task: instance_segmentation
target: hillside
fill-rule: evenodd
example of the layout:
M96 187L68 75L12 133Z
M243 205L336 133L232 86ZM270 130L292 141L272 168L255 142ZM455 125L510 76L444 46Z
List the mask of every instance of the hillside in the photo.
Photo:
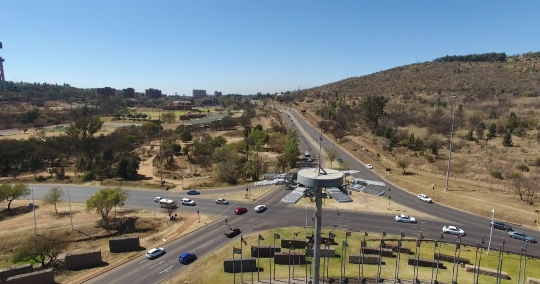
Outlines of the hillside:
M540 58L537 53L504 58L503 62L465 62L461 61L441 62L428 62L403 66L360 77L351 78L314 88L291 92L273 98L280 104L306 110L305 117L335 139L336 143L348 150L365 163L372 163L375 170L394 183L416 193L430 193L439 202L488 216L494 204L498 212L505 211L504 219L527 224L536 217L534 210L540 202L540 88ZM448 164L451 127L454 129L449 190L455 194L443 194Z

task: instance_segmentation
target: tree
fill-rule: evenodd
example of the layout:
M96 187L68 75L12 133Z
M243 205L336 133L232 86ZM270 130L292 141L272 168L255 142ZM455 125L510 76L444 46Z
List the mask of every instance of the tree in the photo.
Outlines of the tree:
M513 172L510 176L510 178L514 187L513 190L520 198L520 200L523 200L523 195L525 194L526 190L524 186L525 180L522 174L518 172Z
M330 168L332 168L332 164L334 160L338 157L338 153L336 149L324 149L325 153L325 157L324 157L326 161L330 162Z
M192 136L187 130L183 130L180 134L179 136L181 141L185 142L184 143L188 141L191 141L193 137Z
M295 168L296 166L296 160L300 153L299 147L299 143L296 130L289 130L287 134L285 145L285 153L288 163L291 168Z
M50 205L54 205L56 214L58 214L57 209L57 203L61 201L62 201L63 193L64 195L63 190L57 187L54 187L49 190L48 194L44 197L44 201L45 203Z
M84 153L86 157L86 168L92 169L92 162L97 151L96 138L94 135L102 128L103 124L99 117L84 117L71 124L66 129L66 134L76 140Z
M174 113L173 112L170 112L166 113L162 113L161 115L161 119L165 124L169 124L174 123L176 117Z
M41 263L42 267L48 267L56 262L59 256L66 250L70 243L64 234L56 230L52 230L39 235L34 235L23 241L19 247L15 249L12 259L13 263L24 261L29 261L31 260L37 263Z
M497 133L497 125L494 123L492 123L489 128L488 135L486 136L490 139L495 137Z
M511 112L507 122L506 127L510 133L514 133L513 132L516 128L520 126L521 122L514 112Z
M403 174L406 174L406 168L409 166L410 162L408 159L404 158L397 160L396 165L397 167L402 168L403 172Z
M181 145L180 145L176 143L173 143L169 146L171 146L171 148L175 154L179 154L182 148Z
M126 199L128 198L130 194L127 190L120 188L114 188L114 192L115 190L119 197L119 201L115 206L115 213L116 211L116 207L118 206L123 207Z
M526 190L527 201L529 205L533 205L533 201L539 189L538 182L538 178L534 177L533 178L526 180L525 179L524 186Z
M165 206L163 209L165 213L166 212L167 213L169 217L178 209L178 205L177 207L175 203L174 205L169 206Z
M0 187L0 201L4 201L5 200L8 202L8 206L7 210L9 211L11 210L10 206L12 201L20 197L26 196L30 194L30 190L27 185L20 183L12 185L10 184L2 184Z
M255 129L251 131L247 139L248 144L249 146L253 146L257 145L262 146L269 142L269 135L263 130L256 127Z
M193 149L192 154L194 158L195 161L205 169L211 164L211 160L214 150L214 149L209 143L201 142L196 142Z
M430 149L432 154L435 155L436 160L438 157L439 152L443 145L443 143L438 137L432 136L428 139L428 146Z
M226 144L227 142L226 137L225 139L222 135L216 137L210 141L210 145L215 148L221 147L222 146Z
M477 124L476 131L476 135L478 139L478 140L482 140L484 137L485 124L482 122L481 122Z
M111 188L104 188L95 194L86 201L86 211L89 212L93 210L100 214L103 221L108 221L108 215L110 211L114 206L118 205L121 201L122 196L121 196L119 191L115 189Z
M362 100L359 105L360 109L360 114L365 123L373 133L378 128L379 120L384 114L384 109L388 101L385 97L376 95L370 95Z
M115 169L115 175L125 180L131 180L135 179L138 175L138 171L140 164L141 159L137 155L125 152L121 154Z
M502 141L503 146L508 147L512 147L513 145L511 132L506 132L506 133L503 138L503 143Z

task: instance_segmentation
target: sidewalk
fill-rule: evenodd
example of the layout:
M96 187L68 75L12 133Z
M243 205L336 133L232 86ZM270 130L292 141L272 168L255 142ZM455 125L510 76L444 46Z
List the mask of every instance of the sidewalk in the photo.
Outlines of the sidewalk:
M287 279L280 279L272 280L271 283L282 284L306 284L305 278L302 279L297 277L295 279L291 279L289 283ZM367 278L366 277L365 282L361 282L359 283L371 284L394 284L394 279L389 279L381 280L377 283L375 279ZM251 278L247 279L244 276L244 284L269 284L270 282L269 280L265 280L257 281L255 276L254 282L251 282ZM412 284L430 284L430 281L421 281L415 282L411 280L404 280L404 279L399 282L395 283ZM320 283L329 284L340 284L339 278L335 279L331 278L323 282L321 278ZM350 278L348 279L344 279L343 283L354 284L358 284L358 278ZM311 283L309 278L307 283ZM439 284L444 284L443 282Z

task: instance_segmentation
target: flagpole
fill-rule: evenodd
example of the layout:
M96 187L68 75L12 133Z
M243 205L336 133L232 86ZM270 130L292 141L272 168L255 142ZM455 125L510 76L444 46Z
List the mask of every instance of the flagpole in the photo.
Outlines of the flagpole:
M243 281L243 250L242 252L243 248L243 238L241 234L241 243L240 250L241 260L240 264L241 268L241 284L245 283Z
M400 256L401 246L403 235L403 231L401 230L400 238L398 241L398 246L396 260L396 270L394 282L395 284L399 278L399 272Z
M520 250L520 255L519 264L518 275L517 284L520 284L521 280L521 271L522 261L523 251L523 247L521 247ZM524 277L525 279L525 276Z
M437 266L436 271L435 282L438 283L438 274L440 263L440 252L442 244L443 235L442 231L440 234L439 247L437 255Z
M493 229L494 213L494 206L492 209L492 218L490 226L491 227L490 232L490 236L488 244L487 254L489 255L490 247L492 236Z
M524 247L525 252L524 265L523 282L523 284L525 284L527 263L527 243L524 243L525 249Z
M346 258L347 253L347 249L345 246L345 250L344 255L345 257L343 261L344 261L343 272L344 277L347 277L345 276L346 272L346 263L347 259ZM347 245L348 248L348 237L350 233L350 231L347 231L346 235L346 239L345 241Z
M233 246L233 283L236 284L235 269L235 249Z
M70 197L70 192L68 187L68 197L70 212L71 229L73 232L74 228L73 227L72 212Z
M257 280L260 281L259 269L260 265L260 233L259 235L258 241L257 254Z
M482 234L482 238L480 250L480 254L478 262L478 267L481 267L481 263L482 255L483 245L485 244L484 237ZM478 282L479 274L479 270L477 274L476 273L476 278L475 283L472 284L477 284Z

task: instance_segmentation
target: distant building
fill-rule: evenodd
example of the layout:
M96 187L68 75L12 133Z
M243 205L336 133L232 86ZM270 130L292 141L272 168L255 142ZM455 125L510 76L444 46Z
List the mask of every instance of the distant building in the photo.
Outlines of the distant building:
M96 89L96 93L101 95L108 96L114 96L116 91L116 89L109 87L106 87L102 88L98 88Z
M150 88L145 90L145 95L149 98L160 98L162 95L161 90Z
M199 98L206 97L207 95L206 90L198 90L194 89L192 94L194 98Z
M222 92L221 91L217 92L219 91L215 91L214 94L215 97L221 97L222 96Z
M163 109L166 110L192 110L193 106L193 104L191 101L187 100L183 100L179 101L173 101L171 105L169 105L163 106Z
M127 89L123 89L122 92L124 97L132 98L135 97L135 92L134 88L125 88Z

